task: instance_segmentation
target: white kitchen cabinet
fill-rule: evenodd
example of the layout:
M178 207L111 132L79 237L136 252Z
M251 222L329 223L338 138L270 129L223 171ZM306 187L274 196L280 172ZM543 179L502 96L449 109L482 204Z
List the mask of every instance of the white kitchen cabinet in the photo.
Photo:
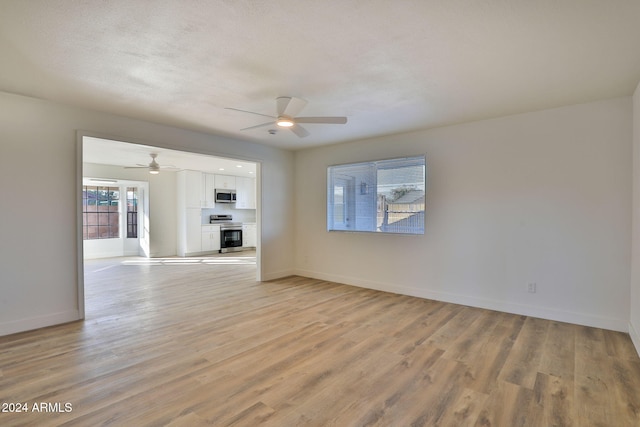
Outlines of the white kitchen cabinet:
M189 170L185 170L177 172L177 193L179 201L179 205L182 205L186 208L201 208L202 186L202 172Z
M220 175L215 175L215 188L222 189L230 189L235 190L236 188L236 177L234 176Z
M201 242L201 228L202 224L201 209L202 185L202 172L198 171L184 170L176 173L177 184L176 193L177 223L177 255L184 256L200 253L202 249Z
M185 253L184 255L202 252L201 227L201 212L199 208L196 209L190 208L186 210L186 236Z
M242 230L243 228L243 247L256 247L257 243L257 227L255 223L243 223Z
M201 203L201 207L206 208L215 208L215 175L208 173L202 173Z
M236 177L236 196L237 200L235 205L236 209L256 209L256 181L254 178L242 177Z
M211 252L220 250L220 225L203 225L202 228L201 238L202 242L202 252Z

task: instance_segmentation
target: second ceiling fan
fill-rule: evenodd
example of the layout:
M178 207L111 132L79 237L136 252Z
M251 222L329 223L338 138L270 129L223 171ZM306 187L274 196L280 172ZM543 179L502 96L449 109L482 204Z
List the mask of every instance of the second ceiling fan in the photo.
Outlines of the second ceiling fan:
M171 165L161 166L156 160L159 154L155 153L150 153L149 155L152 159L150 163L146 165L138 163L137 166L129 167L125 167L125 169L143 169L147 168L150 174L159 174L161 169L165 170L166 169L179 170L175 166Z
M309 132L299 124L343 124L347 123L347 117L341 116L305 117L296 117L308 102L300 98L290 97L278 97L276 100L276 109L277 115L273 116L234 108L227 108L225 109L258 115L265 117L270 117L271 121L257 125L241 129L243 131L273 125L289 129L299 137L305 137L309 135Z

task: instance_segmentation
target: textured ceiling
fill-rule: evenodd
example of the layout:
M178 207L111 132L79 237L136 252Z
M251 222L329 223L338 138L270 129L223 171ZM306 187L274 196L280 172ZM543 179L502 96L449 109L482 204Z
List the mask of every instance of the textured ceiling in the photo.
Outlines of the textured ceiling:
M252 162L217 157L130 143L85 136L83 140L83 162L128 167L147 166L151 161L150 153L157 154L156 160L160 167L172 171L188 169L224 175L251 177L256 177L256 163Z
M407 131L631 94L640 79L640 2L631 0L522 0L434 1L424 0L312 1L290 0L108 0L0 0L0 90L182 127L293 149ZM309 101L302 116L348 116L347 125L304 125L311 135L303 139L284 129L271 136L268 127L245 131L238 130L264 122L262 117L224 109L230 107L272 115L275 111L275 97L292 95Z

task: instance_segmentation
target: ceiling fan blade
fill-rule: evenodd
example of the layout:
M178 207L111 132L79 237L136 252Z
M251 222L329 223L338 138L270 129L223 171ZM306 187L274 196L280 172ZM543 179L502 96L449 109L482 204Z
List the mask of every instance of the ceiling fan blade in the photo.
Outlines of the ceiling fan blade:
M310 123L331 124L343 124L347 123L347 117L297 117L294 119L296 123Z
M305 137L309 135L309 132L304 128L303 127L296 124L293 124L295 125L289 128L289 129L299 137L301 138Z
M299 98L291 97L280 97L276 99L277 103L277 108L278 116L283 116L294 117L307 105L307 101Z
M280 97L276 98L276 109L278 116L284 115L283 114L292 98L289 97Z
M142 166L126 167L126 166L123 168L128 169L142 169L149 168L149 166L147 165L144 166L140 165Z
M242 131L258 128L271 125L274 125L274 122L266 122L268 123L264 123L257 125L240 129Z
M263 114L239 109L227 107L227 108L224 109L231 110L246 113L257 115L258 115L275 119L278 117Z

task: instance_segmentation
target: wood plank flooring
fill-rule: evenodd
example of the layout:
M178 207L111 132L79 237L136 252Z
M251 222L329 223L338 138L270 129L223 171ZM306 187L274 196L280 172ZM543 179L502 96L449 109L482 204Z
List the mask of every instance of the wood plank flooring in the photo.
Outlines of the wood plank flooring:
M26 404L28 412L0 412L1 426L258 426L617 426L640 426L640 361L627 334L385 293L299 277L256 283L253 253L242 253L212 258L149 260L134 258L85 262L87 320L0 338L0 402L7 411L10 404ZM47 411L34 411L43 402Z

